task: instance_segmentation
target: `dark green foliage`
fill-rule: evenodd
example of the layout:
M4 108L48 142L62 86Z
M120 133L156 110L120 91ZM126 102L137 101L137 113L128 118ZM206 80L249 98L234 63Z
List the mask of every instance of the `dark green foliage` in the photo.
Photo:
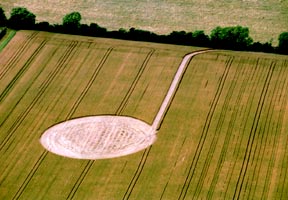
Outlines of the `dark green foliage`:
M1 27L6 26L7 22L7 19L4 11L2 7L0 7L0 27L3 26Z
M192 38L191 35L192 37L191 33L187 33L184 31L174 31L170 33L167 37L171 43L176 44L188 45L188 43L190 43Z
M288 32L284 32L280 34L278 38L279 43L278 48L278 50L279 52L284 54L288 54Z
M143 30L132 28L130 28L126 35L127 35L128 38L133 40L140 41L153 41L156 36L156 34L149 31Z
M40 22L35 24L35 28L38 30L47 31L51 31L52 29L52 28L49 23L50 22L45 22L47 21L44 22Z
M33 13L29 11L25 8L19 7L17 7L12 9L10 18L8 21L9 27L13 28L14 29L31 29L35 28L35 21L36 17Z
M184 31L174 31L170 33L167 37L167 42L169 43L186 45L203 46L209 46L209 41L210 43L209 37L206 35L205 35L204 31L200 30L202 31L189 32L187 33Z
M80 34L86 36L90 36L90 27L86 24L81 24L79 28L80 32Z
M249 46L249 48L247 50L253 51L260 52L275 53L275 48L273 47L271 42L262 43L258 42L256 42Z
M78 33L80 29L81 25L80 22L82 18L80 13L78 12L73 12L71 13L70 13L64 16L62 26L63 24L63 28L65 32L70 33Z
M210 47L223 49L254 51L272 53L277 53L288 54L288 32L285 32L279 35L279 44L278 48L274 48L271 42L262 43L258 42L253 43L252 39L249 35L249 28L240 26L228 27L217 27L211 31L210 37L203 32L202 30L193 32L178 31L174 31L167 35L159 35L149 31L134 28L130 28L128 31L122 28L117 31L107 31L107 29L95 23L91 23L89 26L85 24L81 24L81 14L78 12L73 12L68 14L63 17L63 21L61 25L57 24L50 25L48 22L42 22L35 24L35 20L36 16L25 8L17 7L19 8L13 8L11 12L11 16L7 23L10 28L19 29L33 29L45 31L92 36L116 38L130 40L144 41L174 44L195 46ZM0 6L0 26L6 23L6 17L2 8Z
M7 28L5 27L0 27L0 39L6 34L7 30Z
M198 46L209 46L210 41L209 36L206 35L203 30L198 30L200 31L196 31L192 33L193 43L193 45Z
M91 23L89 29L89 30L91 34L89 35L94 36L103 36L107 33L107 29L99 26L99 25L95 23Z
M231 49L234 50L244 50L248 48L253 42L252 38L249 35L249 29L246 27L237 26L233 27L216 27L216 28L212 30L210 37L213 46L217 48Z
M119 38L124 39L126 36L128 32L126 32L128 31L122 28L118 29L120 30L114 32L113 34L112 32L112 37L114 33L116 37L117 34Z

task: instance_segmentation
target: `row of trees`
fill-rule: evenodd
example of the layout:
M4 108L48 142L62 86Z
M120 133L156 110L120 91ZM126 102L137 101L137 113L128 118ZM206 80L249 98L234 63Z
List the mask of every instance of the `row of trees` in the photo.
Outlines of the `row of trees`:
M240 26L228 27L217 27L211 31L210 37L202 31L189 32L181 31L174 31L167 35L159 35L152 32L133 28L126 30L121 28L117 31L109 31L105 28L100 26L95 23L91 23L90 25L85 24L81 24L81 14L78 12L73 12L66 15L63 18L62 25L56 24L51 25L47 22L42 22L36 23L36 16L25 8L18 7L11 10L10 17L11 18L7 19L2 8L0 6L0 26L6 26L17 30L22 29L31 29L45 31L62 33L83 35L87 36L106 37L131 40L146 41L175 44L184 45L199 46L217 48L221 49L240 50L258 51L274 53L288 54L288 32L284 32L278 36L279 43L278 47L273 47L271 42L262 43L258 42L253 42L253 39L249 35L249 28Z

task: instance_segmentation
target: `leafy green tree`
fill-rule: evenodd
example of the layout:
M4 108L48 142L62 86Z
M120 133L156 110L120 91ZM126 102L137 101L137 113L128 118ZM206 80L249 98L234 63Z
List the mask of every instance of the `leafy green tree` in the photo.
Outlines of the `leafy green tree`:
M63 25L62 23L65 32L72 33L76 33L78 32L81 25L80 22L82 18L80 13L78 12L73 12L71 13L70 13L64 16L63 21Z
M205 34L203 30L197 30L192 33L193 45L202 46L208 46L210 41L208 36Z
M279 52L281 53L288 54L288 32L284 32L280 34L278 38L279 43L278 48Z
M5 12L1 6L0 9L0 26L6 26L7 20L5 13Z
M11 10L11 13L8 23L11 28L18 29L33 29L35 25L36 17L33 13L29 11L25 8L21 7L16 7Z
M214 47L221 48L233 49L242 50L247 49L253 42L252 38L249 35L249 29L246 27L237 26L233 27L225 27L223 28L219 26L212 30L210 37L212 43Z

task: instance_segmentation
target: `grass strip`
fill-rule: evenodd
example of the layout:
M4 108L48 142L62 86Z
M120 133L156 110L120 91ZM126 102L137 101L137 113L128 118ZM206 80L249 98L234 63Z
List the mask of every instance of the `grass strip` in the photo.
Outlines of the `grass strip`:
M0 53L10 41L15 35L16 34L16 30L14 30L8 29L8 31L0 43Z

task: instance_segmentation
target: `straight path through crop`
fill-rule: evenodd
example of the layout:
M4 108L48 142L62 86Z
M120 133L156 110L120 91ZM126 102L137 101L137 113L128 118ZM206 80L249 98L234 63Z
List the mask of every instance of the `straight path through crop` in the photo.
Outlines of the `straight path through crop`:
M214 50L202 50L194 52L193 52L186 55L182 60L178 68L170 86L166 95L154 120L152 124L152 128L155 132L159 130L162 122L164 119L166 113L176 93L182 78L189 63L193 56L200 54L209 52ZM139 164L131 181L122 199L124 200L129 199L131 194L132 194L134 186L136 185L137 181L139 178L143 169L150 151L151 150L151 146L147 149L145 149Z
M152 129L156 131L159 130L163 119L170 105L182 79L186 69L192 57L197 55L213 51L214 50L200 50L202 51L198 51L187 54L183 59L180 64L175 75L167 93L156 116L154 120L152 125Z

